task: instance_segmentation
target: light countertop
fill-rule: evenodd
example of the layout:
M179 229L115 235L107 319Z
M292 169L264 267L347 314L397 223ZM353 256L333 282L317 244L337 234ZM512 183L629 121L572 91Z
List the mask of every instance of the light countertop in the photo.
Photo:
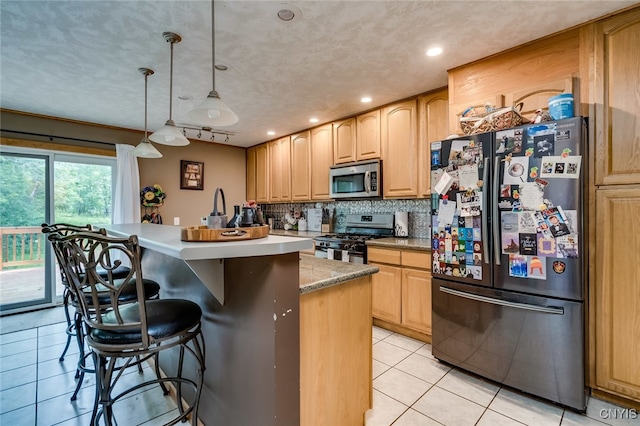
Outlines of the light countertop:
M311 238L292 237L276 235L270 235L264 238L250 240L226 242L187 242L181 241L181 233L182 227L178 226L152 224L146 223L136 223L134 224L113 224L104 226L110 235L125 237L132 235L137 235L141 246L173 257L186 260L221 259L227 258L261 256L290 253L313 248L313 243Z
M269 235L287 236L291 237L295 237L312 238L327 234L322 232L314 231L298 231L292 230L276 229L272 229L269 231Z

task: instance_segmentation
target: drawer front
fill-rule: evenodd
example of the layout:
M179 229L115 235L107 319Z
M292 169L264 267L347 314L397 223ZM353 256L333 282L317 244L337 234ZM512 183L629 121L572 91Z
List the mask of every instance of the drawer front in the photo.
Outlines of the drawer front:
M413 251L403 250L401 257L401 265L406 266L431 270L431 253L424 251Z
M401 251L392 249L384 249L372 247L367 247L367 253L368 263L372 262L376 262L392 264L401 265Z

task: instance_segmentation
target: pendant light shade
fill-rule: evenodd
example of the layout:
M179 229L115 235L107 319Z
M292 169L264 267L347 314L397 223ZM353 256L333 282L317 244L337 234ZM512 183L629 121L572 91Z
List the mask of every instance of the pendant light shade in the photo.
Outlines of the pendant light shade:
M146 68L139 68L138 71L144 75L145 81L145 125L144 123L145 132L144 136L142 140L136 147L132 152L136 157L149 158L161 158L162 154L151 144L147 137L147 84L148 76L153 74L155 72L153 70Z
M204 126L212 127L221 126L226 126L234 124L239 120L238 116L221 100L215 88L215 13L214 0L211 0L211 13L212 57L212 89L205 100L196 108L188 113L188 118L192 121Z
M179 130L172 119L172 99L173 63L173 45L181 41L181 37L177 34L170 32L164 32L163 35L166 41L170 43L171 47L170 74L170 85L169 96L170 100L169 105L169 118L163 127L151 135L149 139L154 142L166 145L177 146L182 146L189 145L189 141Z

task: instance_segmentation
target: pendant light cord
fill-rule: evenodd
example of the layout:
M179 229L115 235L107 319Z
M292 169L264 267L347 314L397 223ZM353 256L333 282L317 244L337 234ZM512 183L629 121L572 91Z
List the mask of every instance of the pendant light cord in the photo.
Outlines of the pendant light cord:
M215 7L214 5L215 1L211 0L211 14L212 28L211 35L212 43L211 41L212 47L212 89L215 93L215 11L214 13Z
M145 72L144 77L145 75L145 120L144 124L145 132L145 141L149 141L148 140L147 134L148 136L147 127L147 88L148 72Z
M174 42L173 40L169 43L171 43L170 66L170 101L169 116L169 120L172 120L172 96L173 88L172 90L173 84L173 62L174 46Z

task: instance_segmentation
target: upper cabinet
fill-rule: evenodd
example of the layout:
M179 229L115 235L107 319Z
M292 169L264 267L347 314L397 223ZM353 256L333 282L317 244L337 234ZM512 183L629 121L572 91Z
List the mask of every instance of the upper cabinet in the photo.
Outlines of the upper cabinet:
M329 200L329 169L333 162L333 151L332 124L327 124L310 130L311 150L311 200Z
M256 147L252 147L247 149L246 154L246 200L256 200Z
M351 118L333 123L334 164L338 164L357 161L380 158L381 154L380 127L380 110L375 110Z
M596 23L594 48L597 79L592 79L594 85L593 102L595 106L596 148L595 180L597 185L640 183L640 96L638 90L640 86L640 57L638 51L640 44L640 9L635 9L630 12Z
M291 193L293 201L306 201L311 199L311 173L310 160L311 156L310 137L310 132L306 131L301 133L291 136L291 169L292 173L291 182Z
M269 174L269 165L268 144L264 143L250 149L255 151L255 199L256 202L268 202Z
M354 117L349 119L340 121L333 123L333 158L334 164L346 163L349 162L356 161L356 121Z
M380 109L362 114L356 117L356 161L381 158L380 118Z
M291 157L290 138L288 136L269 143L269 201L274 202L280 202L291 201Z
M449 135L448 114L448 94L447 89L418 97L418 120L419 124L418 163L419 177L418 186L419 190L418 197L428 197L430 194L430 143L436 141L443 140Z
M381 111L381 121L382 163L383 167L382 180L383 193L385 198L399 198L416 197L418 193L418 146L417 101L413 99L386 107Z

